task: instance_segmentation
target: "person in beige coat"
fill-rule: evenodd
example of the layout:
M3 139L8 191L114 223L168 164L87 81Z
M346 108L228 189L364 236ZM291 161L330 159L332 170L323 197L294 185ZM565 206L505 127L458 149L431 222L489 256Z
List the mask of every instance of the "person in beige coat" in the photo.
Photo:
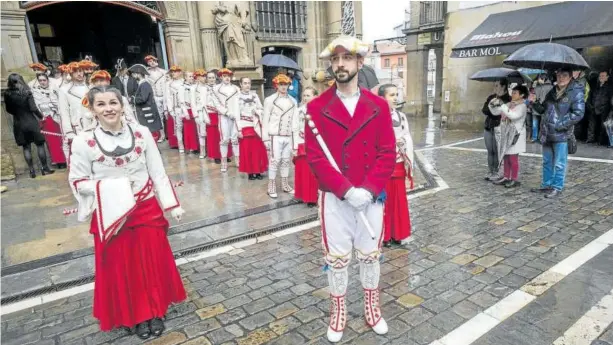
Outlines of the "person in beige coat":
M490 103L490 111L495 115L501 115L501 139L499 145L499 152L501 159L500 163L504 162L504 174L503 178L492 182L497 185L503 185L507 188L512 188L517 187L521 184L518 180L519 174L519 154L526 152L526 136L525 121L527 110L525 100L529 93L527 86L519 85L512 88L511 102L504 104L494 101Z

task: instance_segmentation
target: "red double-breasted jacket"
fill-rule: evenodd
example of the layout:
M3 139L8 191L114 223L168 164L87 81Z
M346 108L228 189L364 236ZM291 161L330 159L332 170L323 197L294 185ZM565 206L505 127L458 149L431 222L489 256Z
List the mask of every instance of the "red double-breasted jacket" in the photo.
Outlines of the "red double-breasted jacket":
M374 197L379 195L384 189L394 169L396 156L396 146L389 106L385 100L375 95L365 88L360 88L360 96L353 117L349 113L336 93L336 87L331 87L307 105L307 111L335 160L341 171L336 171L326 157L310 127L306 123L305 134L305 143L307 154L307 160L319 183L319 188L323 191L332 193L341 200L351 187L363 188L371 192Z

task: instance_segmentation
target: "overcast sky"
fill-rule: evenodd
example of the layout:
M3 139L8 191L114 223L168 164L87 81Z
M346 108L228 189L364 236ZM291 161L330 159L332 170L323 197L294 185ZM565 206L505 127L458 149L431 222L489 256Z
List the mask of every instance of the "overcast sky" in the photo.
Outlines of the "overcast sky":
M363 27L362 25L364 42L369 43L376 39L395 37L393 27L402 24L404 20L404 10L409 7L409 1L397 0L362 0Z

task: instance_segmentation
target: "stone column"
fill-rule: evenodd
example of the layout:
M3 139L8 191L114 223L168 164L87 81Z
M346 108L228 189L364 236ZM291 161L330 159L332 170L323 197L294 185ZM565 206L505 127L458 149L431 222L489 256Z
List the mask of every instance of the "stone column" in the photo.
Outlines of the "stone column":
M435 93L434 98L433 111L439 113L441 112L442 98L443 92L442 88L443 72L443 47L435 47L434 51L436 58L436 64L435 87Z
M25 22L26 11L20 8L18 1L2 1L0 5L1 12L0 17L1 45L2 49L2 59L6 69L10 71L15 71L23 68L27 69L29 64L32 63L32 54L27 37Z
M165 7L166 17L162 22L166 39L167 51L169 63L179 65L185 70L193 70L196 66L194 56L194 52L192 44L192 34L190 28L189 16L187 7L188 3L175 1L168 1L163 3Z
M203 51L203 59L205 70L224 67L222 65L222 50L220 42L218 38L217 30L214 23L214 16L210 11L218 4L215 2L203 1L205 2L197 2L199 25L199 32L202 43Z
M362 26L362 2L360 1L354 1L355 24L355 29L356 37L360 39L362 39L363 35Z
M341 1L328 1L326 3L327 25L327 35L328 41L332 41L335 38L341 35L342 13L342 6Z
M428 106L427 99L427 72L428 50L422 45L417 45L417 34L407 35L407 42L406 47L407 51L406 78L408 82L406 86L406 108L409 113L414 115L423 116L427 115Z

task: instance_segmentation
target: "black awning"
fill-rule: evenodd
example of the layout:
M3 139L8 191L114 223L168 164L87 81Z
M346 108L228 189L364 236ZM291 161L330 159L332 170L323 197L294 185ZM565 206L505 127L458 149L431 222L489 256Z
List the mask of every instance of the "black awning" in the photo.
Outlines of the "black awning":
M494 14L490 15L471 33L452 49L452 57L459 58L502 55L511 53L520 47L526 44L552 40L552 42L568 45L576 49L592 46L607 45L613 45L613 2L562 2L553 4Z

